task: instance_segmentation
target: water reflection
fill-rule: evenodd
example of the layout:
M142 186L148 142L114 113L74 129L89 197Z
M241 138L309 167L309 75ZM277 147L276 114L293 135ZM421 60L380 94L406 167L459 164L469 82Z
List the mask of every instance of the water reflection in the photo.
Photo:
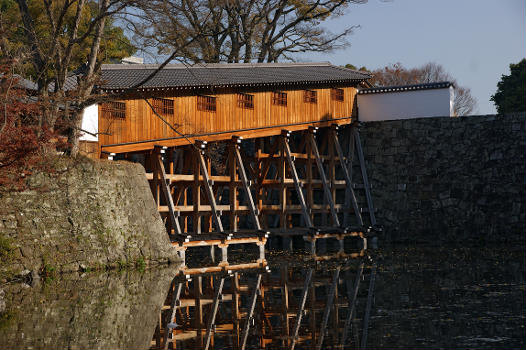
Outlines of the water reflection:
M372 310L376 271L373 259L362 252L359 259L333 261L332 263L297 262L274 260L271 268L190 275L183 272L172 281L152 342L152 349L271 349L284 348L289 349L366 348L369 321Z
M452 247L406 247L363 251L358 249L351 258L325 259L330 255L318 251L316 256L288 251L270 251L265 262L247 263L247 251L241 251L238 265L234 254L229 265L204 267L210 258L193 259L202 263L188 267L152 268L145 271L74 274L57 276L52 280L35 281L31 284L14 283L0 285L0 349L255 349L495 349L525 349L526 305L525 301L526 279L524 246L500 246L464 248ZM253 260L259 258L255 250Z
M0 349L147 349L150 345L151 337L157 321L158 312L166 296L166 291L177 269L169 268L143 271L127 271L103 273L70 274L34 281L30 284L14 283L0 286L0 304L5 305L0 311Z

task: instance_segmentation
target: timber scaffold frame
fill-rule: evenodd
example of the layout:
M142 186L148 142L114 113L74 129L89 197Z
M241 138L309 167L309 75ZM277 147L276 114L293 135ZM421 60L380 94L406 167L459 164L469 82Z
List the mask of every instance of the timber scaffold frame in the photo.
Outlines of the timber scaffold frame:
M177 248L184 259L186 248L198 246L220 247L222 255L220 265L228 266L227 249L228 245L253 243L259 246L259 263L265 262L264 247L269 235L278 236L289 241L293 236L302 235L308 250L315 254L317 239L337 239L342 249L346 237L360 237L366 246L367 236L377 229L376 221L357 123L343 127L333 126L320 129L313 127L292 133L283 129L280 135L244 140L238 137L211 145L201 140L186 146L170 148L158 146L144 156L143 160L154 197L173 245ZM358 176L352 176L358 171Z

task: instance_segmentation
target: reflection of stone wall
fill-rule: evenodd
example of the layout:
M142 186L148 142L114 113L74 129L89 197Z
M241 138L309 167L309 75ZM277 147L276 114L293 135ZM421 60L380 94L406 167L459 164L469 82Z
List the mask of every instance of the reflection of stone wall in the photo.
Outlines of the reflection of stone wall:
M365 123L361 130L362 139L375 204L378 209L378 221L384 226L387 237L397 241L404 240L423 241L477 239L496 240L523 240L526 229L526 163L525 154L526 146L525 113L512 116L475 116L455 118L443 117Z
M58 279L31 287L17 283L4 286L6 310L0 313L0 349L149 349L159 315L160 310L165 300L169 285L176 272L172 267L141 272L135 271L104 273L88 273L81 277L77 274L64 274Z
M69 165L70 169L62 174L48 175L36 174L29 179L29 188L22 192L0 192L0 237L4 241L8 240L13 248L12 257L9 268L18 273L24 270L38 271L45 266L51 269L66 271L77 271L80 266L95 267L122 264L129 264L141 261L164 261L177 259L175 252L172 248L157 210L141 165L125 162L84 161Z
M524 327L525 310L524 295L525 282L524 245L513 246L507 244L502 246L468 248L426 247L402 247L382 250L378 260L379 268L376 278L374 303L368 338L368 349L524 349L526 338Z

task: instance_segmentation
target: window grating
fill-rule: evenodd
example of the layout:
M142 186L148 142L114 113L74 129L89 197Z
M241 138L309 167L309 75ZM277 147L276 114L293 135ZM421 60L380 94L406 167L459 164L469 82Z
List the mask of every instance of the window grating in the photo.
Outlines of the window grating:
M216 97L208 96L197 96L197 109L201 111L206 111L215 112L216 110Z
M125 102L108 102L102 104L102 113L103 117L110 118L124 119L126 116L126 106Z
M316 104L317 102L317 92L313 90L305 90L304 95L304 102Z
M343 89L333 88L331 90L331 96L332 100L339 101L344 101L344 91Z
M238 107L248 109L253 109L254 107L254 96L249 94L242 93L238 93Z
M154 111L163 116L173 116L174 114L174 101L170 99L157 98L153 98L151 101Z
M275 105L286 106L287 104L287 93L283 92L273 92L272 99L272 103Z

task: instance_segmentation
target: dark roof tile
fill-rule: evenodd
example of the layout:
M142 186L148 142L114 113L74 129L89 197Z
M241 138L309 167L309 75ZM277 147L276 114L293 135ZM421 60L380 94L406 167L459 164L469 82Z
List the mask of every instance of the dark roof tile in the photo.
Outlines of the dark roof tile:
M331 65L329 62L323 63L268 63L246 64L239 63L231 64L211 64L190 66L179 64L166 66L151 79L139 87L139 89L172 88L200 88L223 87L238 87L297 84L350 83L358 83L370 78L369 74ZM131 88L140 83L157 69L158 65L138 64L127 65L119 64L102 65L102 84L98 87L103 90L119 90Z

